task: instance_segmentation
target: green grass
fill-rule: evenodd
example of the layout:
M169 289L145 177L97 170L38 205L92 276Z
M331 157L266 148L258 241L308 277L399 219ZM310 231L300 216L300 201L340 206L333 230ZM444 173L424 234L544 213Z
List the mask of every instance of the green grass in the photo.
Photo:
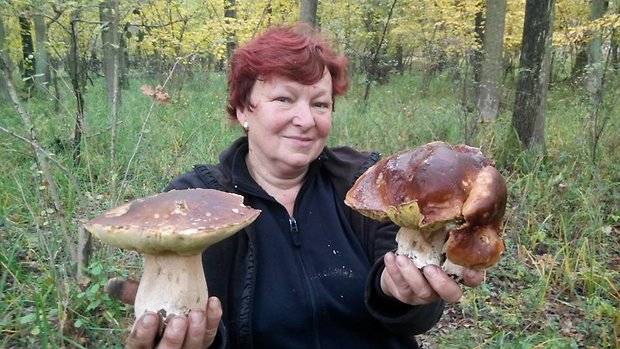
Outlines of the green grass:
M103 81L97 80L86 89L86 134L81 165L74 168L66 144L72 139L74 104L71 94L64 90L60 113L55 113L51 102L41 96L24 103L34 122L40 144L71 171L71 175L52 167L67 217L58 217L48 194L49 188L37 168L28 145L0 132L0 246L0 347L121 347L132 317L132 309L108 298L102 289L109 276L140 276L140 257L134 253L106 247L96 242L87 282L78 285L73 276L76 269L60 231L59 220L64 218L75 240L80 223L116 203L160 191L172 176L189 170L192 164L215 161L219 152L241 134L240 127L230 127L224 113L226 89L223 75L196 74L171 90L173 102L170 106L151 105L151 100L140 93L140 85L162 83L150 78L132 78L130 90L124 91L119 126L116 170L110 164L110 122ZM600 145L598 162L594 165L589 158L586 134L587 104L574 87L557 85L549 94L546 136L548 156L544 158L503 148L510 125L511 110L505 110L495 123L481 125L468 142L492 156L503 154L497 165L508 180L509 202L503 235L507 249L499 264L488 271L486 282L479 288L466 290L462 302L449 306L441 323L423 338L435 348L617 348L620 322L620 241L620 162L619 145L620 119L614 117ZM425 98L419 90L419 78L413 74L395 77L389 84L372 88L370 101L363 103L363 85L354 83L348 96L337 101L330 145L351 145L361 150L374 149L386 155L437 139L459 144L466 137L463 127L467 116L457 102L450 83L444 76L433 81ZM18 115L6 104L0 104L0 125L25 135ZM118 199L110 196L111 178L116 178L121 190ZM75 176L80 186L82 203L68 177Z

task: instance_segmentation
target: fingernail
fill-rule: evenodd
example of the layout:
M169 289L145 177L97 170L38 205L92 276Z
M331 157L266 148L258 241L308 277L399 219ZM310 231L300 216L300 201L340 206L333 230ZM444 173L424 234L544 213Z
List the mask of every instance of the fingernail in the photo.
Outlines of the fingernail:
M157 321L157 317L156 316L154 313L146 313L143 317L141 323L141 324L144 329L149 329L156 325Z
M202 323L204 321L205 317L204 311L200 310L192 310L189 314L190 322L194 325L198 325Z
M185 331L186 325L186 320L184 317L180 316L175 316L172 320L171 329L175 332L180 332Z
M219 304L219 299L213 298L214 299L209 299L207 306L209 310L215 310Z
M389 251L384 257L384 263L387 264L392 264L394 256Z

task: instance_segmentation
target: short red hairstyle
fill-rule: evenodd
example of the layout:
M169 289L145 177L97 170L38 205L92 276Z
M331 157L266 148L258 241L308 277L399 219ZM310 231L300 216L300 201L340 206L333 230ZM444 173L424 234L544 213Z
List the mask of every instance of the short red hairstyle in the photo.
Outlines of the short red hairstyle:
M308 85L319 81L327 68L332 78L332 92L334 96L345 94L349 86L347 71L348 60L344 55L336 54L329 46L323 36L316 32L309 26L302 24L291 26L280 26L271 28L234 51L232 58L228 79L229 95L227 110L229 118L236 121L236 108L251 109L250 97L253 86L258 79L267 80L274 76L279 76Z

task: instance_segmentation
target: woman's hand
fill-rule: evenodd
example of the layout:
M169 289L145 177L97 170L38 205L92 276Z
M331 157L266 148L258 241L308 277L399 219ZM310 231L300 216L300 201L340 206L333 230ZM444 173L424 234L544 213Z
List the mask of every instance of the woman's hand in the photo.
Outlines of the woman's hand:
M206 309L192 309L187 316L179 315L169 319L161 339L157 342L157 334L162 320L158 314L153 312L146 313L136 320L128 339L126 347L131 349L146 348L171 349L176 348L190 349L197 348L208 348L214 341L222 315L221 303L217 297L209 297ZM112 297L120 300L127 304L133 304L139 283L132 280L111 279L107 286L108 292Z
M210 296L206 310L196 309L191 310L188 316L178 315L168 320L162 338L157 344L156 348L161 349L166 349L181 348L185 349L200 348L207 348L212 344L217 332L218 326L222 313L221 305L218 298ZM143 315L136 321L128 339L127 348L153 348L161 320L159 315L152 312L148 312Z
M442 299L451 303L458 301L462 295L462 291L459 285L447 274L439 267L432 265L428 265L421 270L417 268L411 260L404 256L396 256L394 253L390 252L384 256L385 267L381 276L381 287L383 292L387 295L397 299L404 303L414 305L430 303ZM484 276L484 271L469 269L465 269L463 277L463 282L466 286L475 287L482 283Z

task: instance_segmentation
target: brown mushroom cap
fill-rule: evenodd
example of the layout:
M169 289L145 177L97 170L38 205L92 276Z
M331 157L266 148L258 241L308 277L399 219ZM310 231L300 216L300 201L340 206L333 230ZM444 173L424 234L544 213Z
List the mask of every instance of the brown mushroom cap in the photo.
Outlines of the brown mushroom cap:
M135 200L107 211L101 215L92 219L85 224L86 229L104 242L124 248L138 251L148 254L157 254L170 253L188 256L198 254L211 245L233 234L254 221L261 211L244 205L242 196L210 189L188 189L186 190L175 190Z
M493 166L495 162L483 155L480 149L463 145L451 146L442 142L431 142L413 150L400 152L378 162L361 176L347 194L345 202L350 207L371 218L383 221L391 220L399 226L427 232L440 231L442 227L450 229L446 253L448 259L457 264L469 267L485 268L496 263L504 245L497 235L503 218L507 197L506 185L500 173Z

